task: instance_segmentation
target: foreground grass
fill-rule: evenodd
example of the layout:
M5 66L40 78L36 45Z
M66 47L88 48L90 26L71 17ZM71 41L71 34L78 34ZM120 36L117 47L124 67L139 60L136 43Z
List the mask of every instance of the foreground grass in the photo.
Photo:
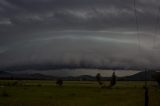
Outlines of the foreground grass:
M31 81L27 80L23 81L19 81L17 85L12 86L12 85L15 81L4 80L0 80L1 87L0 88L0 106L136 106L143 106L144 104L144 95L143 82L118 82L118 84L114 87L112 89L108 89L104 88L104 89L99 88L96 82L88 81L68 81L64 82L64 86L60 87L56 86L54 81ZM160 106L160 90L154 87L150 86L149 91L149 106ZM8 94L6 96L2 95L4 92ZM10 86L3 86L1 85L6 85L8 84ZM106 84L108 83L107 81Z

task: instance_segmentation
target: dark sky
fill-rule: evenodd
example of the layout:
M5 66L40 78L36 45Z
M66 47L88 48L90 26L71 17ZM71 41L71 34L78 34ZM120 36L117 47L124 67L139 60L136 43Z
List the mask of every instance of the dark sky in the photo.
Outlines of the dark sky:
M159 67L160 63L160 57L159 28L160 28L159 24L160 10L159 12L160 0L136 0L136 11L139 30L137 35L136 20L134 10L134 0L0 0L0 69L9 69L9 66L16 70L18 66L22 70L27 67L27 70L32 69L38 69L36 68L44 64L43 70L47 70L49 64L49 69L53 69L50 65L59 64L65 65L72 64L77 65L82 64L88 64L94 66L107 66L118 67L116 66L125 67L146 67L148 68Z

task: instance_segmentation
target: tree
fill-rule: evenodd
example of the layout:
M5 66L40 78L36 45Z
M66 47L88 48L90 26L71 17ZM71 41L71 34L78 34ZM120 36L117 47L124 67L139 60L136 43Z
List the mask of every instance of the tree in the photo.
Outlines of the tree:
M101 78L101 77L100 73L97 73L96 78L97 81L100 86L102 85Z
M63 80L62 79L58 79L56 82L56 83L58 86L62 86L63 84Z
M116 83L116 76L114 71L112 74L112 78L110 83L110 87L114 86Z

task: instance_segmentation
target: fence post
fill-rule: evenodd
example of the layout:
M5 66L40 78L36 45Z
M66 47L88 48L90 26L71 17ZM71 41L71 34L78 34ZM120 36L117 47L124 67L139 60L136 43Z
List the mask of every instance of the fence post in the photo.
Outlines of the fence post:
M145 92L145 96L144 94L145 98L144 96L145 101L144 106L149 106L149 98L148 91L147 78L147 72L148 72L145 68L145 88L144 86Z

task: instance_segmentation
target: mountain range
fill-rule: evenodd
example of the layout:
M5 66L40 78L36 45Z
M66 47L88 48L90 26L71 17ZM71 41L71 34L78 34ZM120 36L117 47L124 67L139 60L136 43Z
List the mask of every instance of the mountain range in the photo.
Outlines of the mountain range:
M20 74L3 71L0 71L0 79L23 79L38 80L55 80L59 79L68 80L87 80L92 81L96 80L96 77L94 76L87 75L73 76L61 77L55 76L51 76L38 73L32 74ZM124 80L137 81L141 81L146 79L149 80L153 80L153 77L152 76L157 73L154 71L148 71L147 73L144 71L142 71L133 75L121 77L117 77L118 80L122 80L126 81ZM101 80L109 80L112 78L110 77L101 77Z

